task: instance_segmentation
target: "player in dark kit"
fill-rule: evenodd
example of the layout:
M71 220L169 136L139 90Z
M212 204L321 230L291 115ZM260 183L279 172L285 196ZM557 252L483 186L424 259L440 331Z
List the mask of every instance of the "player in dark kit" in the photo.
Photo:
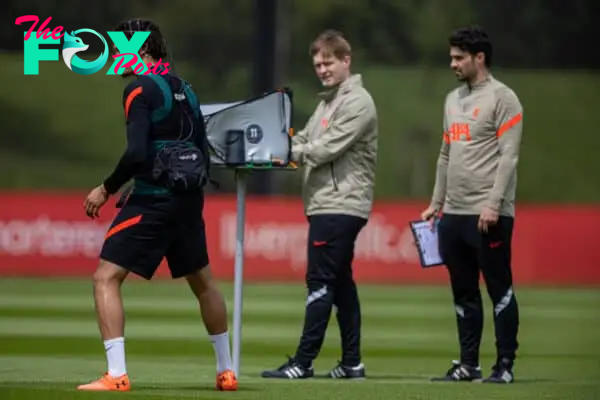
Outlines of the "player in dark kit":
M203 217L204 194L203 187L208 179L209 161L208 146L204 124L196 96L186 81L166 70L167 66L160 64L167 54L167 46L158 26L149 20L132 19L123 22L114 30L124 32L129 41L136 31L150 31L150 35L138 54L154 74L137 76L129 67L122 76L135 78L124 90L123 103L127 128L127 147L114 171L102 184L91 191L83 204L88 217L95 218L109 197L117 192L131 178L134 182L133 189L107 232L100 256L100 263L93 277L94 297L99 328L105 346L108 370L99 380L78 387L79 390L102 391L129 391L131 386L126 368L124 345L124 313L121 295L121 284L131 272L150 280L165 256L173 278L185 277L200 306L203 321L214 347L217 361L217 390L237 390L237 379L232 370L228 332L226 304L220 291L211 277Z
M449 39L451 66L461 84L446 96L443 117L444 133L437 165L436 181L430 206L422 214L422 218L428 220L443 210L443 215L439 223L439 243L440 253L449 272L455 306L461 352L460 361L455 361L445 376L437 379L448 381L471 381L483 379L479 363L479 350L483 327L483 309L479 284L481 271L485 280L488 293L493 303L497 358L490 376L483 382L496 383L513 383L513 367L518 347L519 310L512 279L511 260L511 244L515 213L516 173L521 145L523 109L515 92L506 85L493 77L489 70L492 54L492 45L485 31L479 27L467 27L455 31Z

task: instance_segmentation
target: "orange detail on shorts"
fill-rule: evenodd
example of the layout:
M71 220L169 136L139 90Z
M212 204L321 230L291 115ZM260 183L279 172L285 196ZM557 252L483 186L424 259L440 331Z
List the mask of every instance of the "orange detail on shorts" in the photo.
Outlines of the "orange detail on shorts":
M125 116L127 119L131 105L134 99L138 96L143 92L143 88L142 87L138 87L135 89L127 96L125 104Z
M119 232L132 226L140 222L141 221L142 215L138 215L138 216L128 219L116 225L108 231L105 237L105 239L107 239L112 236Z
M520 122L522 121L522 113L519 113L508 121L501 125L497 132L497 137L499 137L512 128Z

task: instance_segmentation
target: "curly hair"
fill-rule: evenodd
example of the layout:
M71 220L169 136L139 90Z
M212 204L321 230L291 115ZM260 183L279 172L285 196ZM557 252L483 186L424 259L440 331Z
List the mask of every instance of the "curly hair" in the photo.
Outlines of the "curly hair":
M150 56L157 60L166 58L168 53L166 41L163 36L157 24L149 19L134 18L122 21L115 27L115 31L120 31L124 32L125 36L130 40L134 33L138 31L150 31L150 34L145 43L143 49Z
M485 63L488 68L491 66L493 51L493 47L490 39L486 31L482 27L475 25L471 26L463 27L456 30L450 35L449 40L450 46L455 47L467 52L472 55L475 55L481 52L485 55Z

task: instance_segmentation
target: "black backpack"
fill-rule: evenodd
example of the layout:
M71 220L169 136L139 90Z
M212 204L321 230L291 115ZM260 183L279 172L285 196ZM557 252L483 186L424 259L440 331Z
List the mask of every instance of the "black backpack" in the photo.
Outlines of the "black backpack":
M198 149L191 134L187 138L179 140L162 140L153 142L154 148L156 152L154 160L152 176L153 181L166 188L171 192L177 194L183 194L197 192L203 188L209 180L208 173L210 158L209 154L204 154L205 149ZM148 76L156 83L163 93L164 99L163 106L153 111L152 122L156 123L167 117L171 111L176 96L185 97L193 112L194 117L198 119L200 114L198 100L190 85L185 80L181 79L182 86L178 93L174 94L167 80L160 75L150 74ZM190 115L188 116L193 127Z

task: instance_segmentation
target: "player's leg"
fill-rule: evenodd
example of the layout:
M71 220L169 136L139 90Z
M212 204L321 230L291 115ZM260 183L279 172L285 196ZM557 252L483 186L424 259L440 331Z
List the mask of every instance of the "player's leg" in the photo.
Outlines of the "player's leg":
M338 379L360 379L366 376L361 354L360 344L361 340L361 310L357 287L353 277L352 262L353 264L355 243L360 232L368 220L351 216L340 216L340 224L345 234L341 238L344 242L343 264L340 266L334 299L335 310L342 343L342 361L328 373L328 377Z
M237 389L237 379L233 371L228 330L227 310L224 297L213 278L209 265L209 261L205 229L202 213L202 200L190 198L180 200L181 218L177 219L178 223L172 232L172 241L166 256L173 279L185 277L192 291L198 302L202 319L213 346L216 358L217 380L216 387L220 390L232 391Z
M519 309L513 286L513 282L511 262L511 246L513 227L513 218L507 217L500 217L498 223L490 228L487 234L481 234L480 262L488 293L494 305L494 319L497 353L497 359L491 375L485 382L504 383L511 383L513 379L513 366L518 346Z
M308 291L305 309L305 315L302 335L295 356L282 365L278 369L263 371L262 377L267 378L292 379L302 379L314 377L313 361L319 354L330 318L335 294L338 269L342 262L343 244L340 238L341 229L337 215L314 215L309 217L308 250L308 262L306 274L306 283Z
M440 222L438 229L440 252L449 273L453 299L455 308L460 348L460 361L454 361L452 366L444 376L434 378L434 380L459 381L470 381L482 378L479 366L479 348L481 340L483 325L483 313L482 300L479 285L479 271L476 252L467 242L468 228L474 217L458 215L449 215L445 214Z
M117 378L127 374L124 346L125 346L124 329L125 322L121 291L121 285L129 273L127 270L117 265L106 260L101 259L98 267L93 276L93 280L94 300L98 325L105 349L107 360L108 374L112 377Z
M105 349L108 369L105 375L100 379L78 387L79 390L98 391L112 390L125 391L131 389L127 372L125 356L124 314L121 292L121 285L129 273L133 272L147 279L151 279L163 256L167 243L161 230L161 215L156 213L152 207L134 199L121 210L107 232L100 256L100 263L93 276L94 300L98 325Z
M207 264L205 267L187 275L186 278L194 294L198 300L202 319L213 346L216 359L217 379L216 386L217 390L232 391L237 390L237 379L233 371L228 328L226 304L222 293L217 286L215 281L212 277L210 268Z

